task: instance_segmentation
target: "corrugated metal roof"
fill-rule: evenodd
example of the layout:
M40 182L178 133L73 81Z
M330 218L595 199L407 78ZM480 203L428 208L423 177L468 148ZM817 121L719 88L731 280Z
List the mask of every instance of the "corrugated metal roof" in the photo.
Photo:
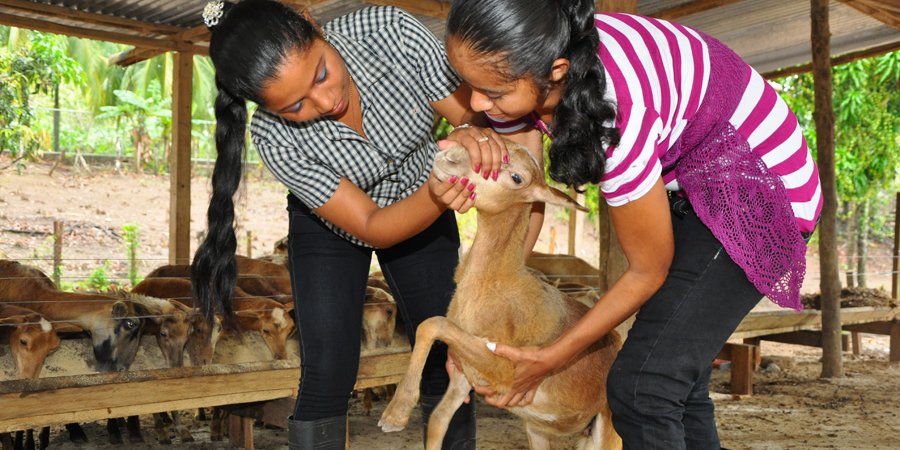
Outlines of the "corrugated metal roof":
M13 19L24 20L25 27L35 27L48 22L64 28L54 31L78 35L77 30L90 30L85 36L97 39L115 40L137 46L157 45L149 48L170 48L179 43L185 51L202 51L205 44L200 13L207 0L0 0L0 23L10 24ZM764 73L777 69L810 62L810 5L808 0L742 0L715 7L702 12L679 17L675 20L709 34L730 46L759 71ZM840 2L832 1L830 5L830 18L832 54L836 55L874 48L900 48L900 31ZM294 4L311 4L311 12L321 23L370 4L365 0L288 0ZM694 3L690 0L637 0L638 14L651 15ZM444 38L444 18L417 15L418 18L439 37ZM896 0L888 0L880 2L887 11L897 11ZM369 1L376 3L390 3L390 0ZM162 40L156 45L147 38ZM192 29L194 34L184 35L184 31Z

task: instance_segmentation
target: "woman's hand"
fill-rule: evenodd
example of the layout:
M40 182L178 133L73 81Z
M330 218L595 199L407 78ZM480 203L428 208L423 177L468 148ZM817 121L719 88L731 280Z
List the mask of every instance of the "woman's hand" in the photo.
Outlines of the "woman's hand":
M493 352L514 362L515 366L515 375L512 386L508 392L500 397L492 388L487 386L475 386L475 391L484 396L487 403L493 406L503 408L517 406L526 406L532 403L538 386L549 373L556 368L553 363L552 355L547 354L547 350L537 347L527 347L517 348L498 343Z
M464 213L470 209L475 201L476 195L474 191L475 185L469 182L467 178L460 179L454 175L443 181L435 177L433 171L428 180L430 193L436 202L460 213Z
M456 127L445 139L458 143L466 148L473 166L473 172L481 173L484 179L491 178L496 181L498 177L501 164L508 162L508 152L504 143L499 134L490 128L482 128L463 124Z

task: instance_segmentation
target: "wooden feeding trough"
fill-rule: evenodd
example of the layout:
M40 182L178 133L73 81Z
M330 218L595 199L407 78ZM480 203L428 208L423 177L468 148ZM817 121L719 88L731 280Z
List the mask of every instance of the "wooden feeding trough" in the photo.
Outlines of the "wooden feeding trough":
M731 361L731 388L733 396L752 395L752 373L759 363L759 343L763 340L821 347L822 333L822 316L820 310L805 310L800 312L781 310L752 312L746 316L732 335L731 339L742 339L743 343L728 342L716 358ZM841 309L842 328L850 333L854 353L859 354L860 341L858 333L870 333L890 336L890 362L900 361L900 308L878 307L853 307ZM847 340L843 349L847 350L851 343Z
M294 397L300 373L299 363L290 361L266 361L249 363L80 375L0 382L0 433L77 422L84 422L169 411L238 404L255 404L255 410L265 412L264 405L270 401ZM398 383L409 363L409 351L361 356L356 389L383 385ZM253 448L252 429L254 414L246 411L254 408L246 408L242 414L232 414L229 420L231 442L234 447ZM279 420L286 420L286 416L271 419L277 426Z

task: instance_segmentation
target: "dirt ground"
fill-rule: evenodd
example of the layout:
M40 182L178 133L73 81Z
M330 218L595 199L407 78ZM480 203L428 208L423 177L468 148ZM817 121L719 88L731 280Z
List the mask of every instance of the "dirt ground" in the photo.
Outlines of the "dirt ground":
M837 380L819 380L821 349L763 342L761 355L772 364L754 373L754 396L735 401L728 393L729 370L716 370L711 384L723 447L738 449L900 449L900 365L888 363L888 338L863 334L863 353L858 357L845 354L845 377ZM89 174L61 167L49 178L49 165L30 163L22 174L9 170L0 173L0 256L51 269L53 220L64 220L63 282L73 283L85 280L92 271L106 263L106 275L113 281L126 286L127 263L122 225L137 224L140 233L139 276L167 262L169 181L167 176L123 174L95 169ZM239 253L248 254L247 231L251 233L250 252L254 257L270 253L274 242L284 236L287 225L283 188L259 168L250 168L249 183L243 183L238 201ZM351 448L378 450L421 448L421 423L416 411L407 430L385 435L375 425L386 401L377 401L370 415L364 415L360 399L351 402L350 433ZM145 431L146 444L107 445L105 424L95 423L84 426L91 442L80 445L68 443L61 428L53 431L50 448L67 449L117 448L158 449L169 447L191 449L228 448L223 442L210 442L208 425L183 412L183 419L190 424L195 443L157 444L151 431ZM506 412L479 403L478 448L499 450L528 448L519 420ZM208 177L195 175L192 182L191 233L194 249L205 227L205 215L209 192ZM567 232L564 213L551 209L536 251L565 253ZM45 377L89 369L83 361L87 350L68 342L48 360L48 365L58 369L45 371ZM258 426L253 431L257 449L287 449L285 431ZM588 261L596 261L597 241L592 226L580 226L577 255ZM890 288L890 260L874 259L868 286ZM818 291L818 265L812 248L804 293ZM235 361L244 361L247 354L266 354L253 349L225 347L220 351ZM12 377L12 369L6 349L0 346L0 379ZM458 218L464 241L475 231L473 214ZM135 368L152 360L158 348L145 342ZM759 308L769 309L773 306L764 300ZM153 419L142 418L147 430Z

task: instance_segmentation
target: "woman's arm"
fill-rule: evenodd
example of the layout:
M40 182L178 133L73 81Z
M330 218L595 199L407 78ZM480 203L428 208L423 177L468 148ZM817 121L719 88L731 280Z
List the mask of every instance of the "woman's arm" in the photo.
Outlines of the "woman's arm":
M433 194L426 183L409 196L388 206L381 208L365 192L345 178L341 178L337 189L331 198L323 205L315 210L318 215L361 240L377 248L384 248L392 246L417 234L430 226L447 207L468 208L474 200L470 198L471 192L459 183L441 183L447 185L443 193Z
M542 348L527 348L519 349L499 344L495 352L513 360L516 365L516 375L511 390L500 399L489 398L489 404L501 407L529 404L535 390L546 375L560 368L633 314L658 290L666 278L674 254L674 238L666 193L662 181L658 180L651 190L641 198L622 206L610 208L610 213L618 238L629 264L627 271L579 321L551 344Z

